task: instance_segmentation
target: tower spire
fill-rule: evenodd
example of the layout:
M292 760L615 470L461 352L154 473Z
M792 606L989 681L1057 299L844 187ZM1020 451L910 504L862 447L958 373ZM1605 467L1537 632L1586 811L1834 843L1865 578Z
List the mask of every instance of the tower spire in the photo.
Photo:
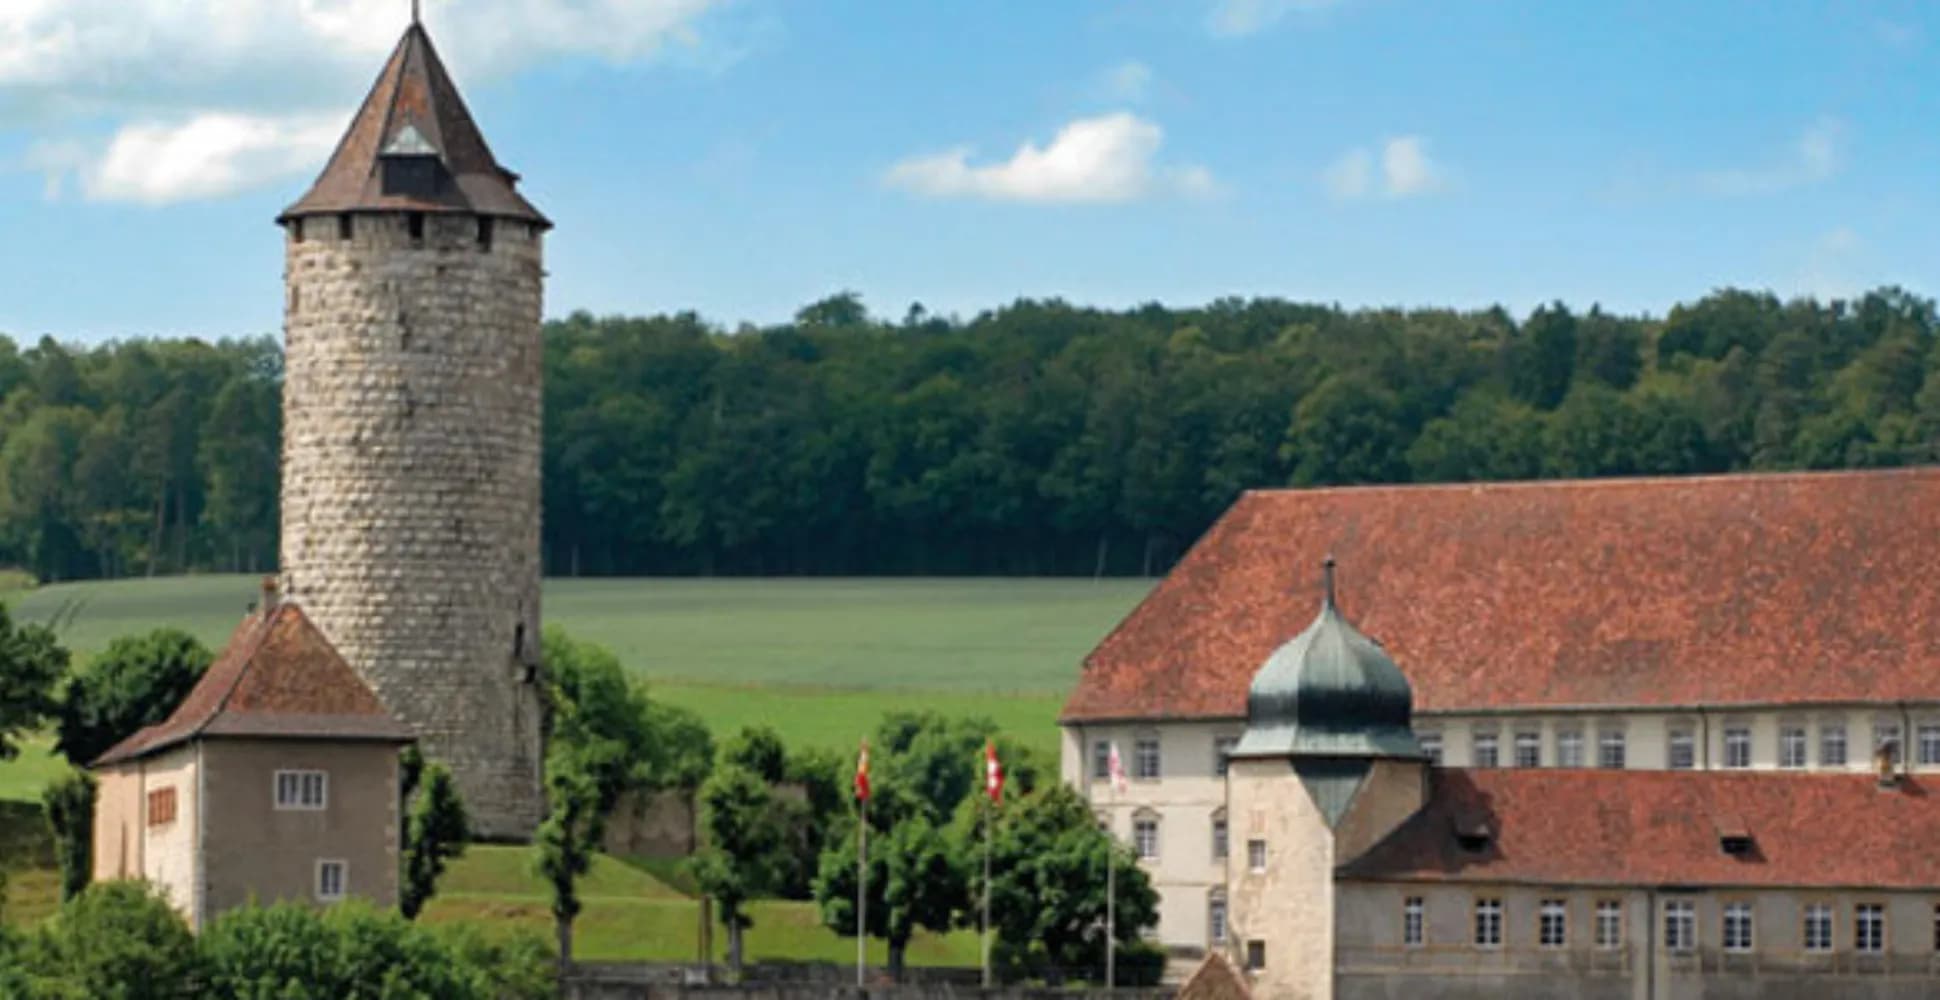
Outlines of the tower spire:
M421 0L411 0L411 21L414 26L421 24Z

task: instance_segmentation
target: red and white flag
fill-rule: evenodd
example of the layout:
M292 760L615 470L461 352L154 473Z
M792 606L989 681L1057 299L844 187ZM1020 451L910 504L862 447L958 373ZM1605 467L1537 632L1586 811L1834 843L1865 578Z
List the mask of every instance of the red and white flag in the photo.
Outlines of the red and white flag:
M854 780L854 793L857 800L865 802L870 798L869 758L869 749L866 739L861 744Z
M1127 791L1127 781L1116 742L1110 743L1109 758L1109 775L1114 791L1121 793Z
M986 792L991 802L995 804L1001 801L1005 776L993 741L987 741L985 754Z

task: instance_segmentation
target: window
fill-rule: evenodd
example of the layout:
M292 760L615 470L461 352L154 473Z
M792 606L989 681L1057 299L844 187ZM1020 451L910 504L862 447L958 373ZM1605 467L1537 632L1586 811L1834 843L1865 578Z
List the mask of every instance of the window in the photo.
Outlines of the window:
M1597 948L1606 950L1620 948L1623 942L1621 901L1616 900L1600 900L1596 902L1595 943Z
M1922 723L1917 727L1916 734L1918 756L1916 761L1923 765L1931 765L1940 764L1940 724Z
M1822 902L1805 905L1803 923L1803 949L1808 952L1829 952L1833 946L1833 920L1832 907Z
M1143 780L1157 780L1160 776L1160 742L1157 736L1144 736L1137 739L1135 745L1135 762L1134 777Z
M1403 942L1404 946L1417 947L1423 945L1425 938L1425 903L1423 897L1408 897L1404 900L1403 915Z
M1109 742L1101 740L1094 742L1092 762L1092 776L1094 780L1107 780L1110 776L1110 758L1111 754Z
M177 789L172 786L149 791L147 795L147 825L152 827L166 825L174 822L177 818Z
M1559 899L1547 899L1540 902L1539 913L1538 944L1543 947L1559 948L1565 946L1567 942L1566 913L1565 901Z
M1795 769L1806 767L1808 754L1807 747L1808 743L1806 730L1803 726L1787 725L1780 729L1780 744L1779 767Z
M1266 959L1264 942L1260 940L1248 940L1246 947L1246 966L1249 971L1259 971L1265 969Z
M1213 750L1214 762L1214 773L1216 777L1224 777L1228 774L1230 756L1237 742L1235 738L1227 737L1215 738Z
M1625 733L1619 729L1606 729L1599 732L1598 767L1606 769L1623 769L1625 765Z
M1541 738L1538 732L1517 732L1514 737L1514 765L1519 768L1536 768L1541 766Z
M327 772L312 770L282 770L275 772L274 781L275 808L281 810L323 810L327 803Z
M1478 768L1494 768L1499 766L1498 737L1496 733L1491 731L1477 731L1472 736L1472 753L1471 766Z
M1566 768L1581 768L1584 763L1583 733L1578 730L1558 731L1556 738L1556 751L1555 766Z
M1934 921L1935 925L1934 934L1934 945L1936 952L1940 952L1940 905L1934 906Z
M1159 822L1156 816L1142 815L1134 818L1133 827L1133 836L1136 855L1141 860L1157 860L1159 853Z
M1846 726L1836 723L1821 724L1820 733L1820 765L1826 767L1845 767L1848 761Z
M1732 902L1725 904L1723 911L1722 937L1724 950L1731 952L1750 952L1753 948L1753 917L1751 905L1747 902Z
M1212 819L1212 853L1215 861L1224 861L1229 855L1229 828L1226 816L1223 811L1215 813Z
M318 860L316 870L316 896L319 900L328 901L340 900L344 897L347 885L347 863L341 860Z
M1695 740L1693 733L1690 729L1674 729L1669 732L1667 752L1667 765L1669 769L1678 770L1694 769L1696 765Z
M1267 856L1267 849L1266 842L1261 839L1248 840L1248 864L1250 872L1261 873L1266 870Z
M1668 900L1664 908L1664 947L1670 952L1689 952L1695 948L1695 928L1694 903L1689 900Z
M494 220L489 217L480 217L477 221L477 242L480 252L488 252L492 249L494 233Z
M415 242L421 242L425 235L425 217L423 213L414 212L407 215L407 225L410 239Z
M348 241L353 238L353 216L348 213L338 215L338 235L340 240Z
M1751 730L1745 726L1731 726L1724 729L1724 767L1735 769L1749 768L1751 764Z
M1901 761L1900 729L1897 723L1889 722L1876 722L1873 727L1873 744L1875 751L1888 750L1890 762L1896 765Z
M1217 947L1223 943L1227 936L1227 900L1223 890L1214 890L1208 897L1208 947Z
M1420 746L1432 766L1441 766L1443 762L1443 752L1442 735L1438 732L1420 732L1417 738Z
M1878 953L1883 951L1885 946L1885 917L1883 905L1874 903L1856 904L1854 911L1854 950L1863 953Z
M1479 948L1496 948L1502 945L1502 920L1503 910L1502 901L1497 898L1485 898L1475 900L1474 945Z

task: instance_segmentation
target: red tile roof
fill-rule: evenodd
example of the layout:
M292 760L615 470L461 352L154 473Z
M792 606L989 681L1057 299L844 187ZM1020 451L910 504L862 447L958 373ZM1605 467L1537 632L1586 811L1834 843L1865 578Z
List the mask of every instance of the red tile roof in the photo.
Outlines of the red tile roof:
M1340 560L1340 605L1362 630L1385 645L1412 682L1417 711L1512 707L1731 705L1849 701L1940 700L1940 488L1940 468L1897 471L1252 492L1243 496L1132 614L1091 652L1063 715L1067 721L1152 718L1244 717L1246 688L1266 656L1311 621L1318 605L1319 563L1330 552Z
M203 677L166 721L143 729L112 748L95 762L97 766L143 757L198 737L317 738L408 742L414 738L409 728L398 722L296 604L284 603L246 617Z
M1429 805L1340 873L1349 879L1499 882L1549 885L1862 886L1874 889L1940 889L1940 790L1915 776L1887 791L1869 774L1557 769L1435 769ZM1472 852L1458 843L1453 828L1462 815L1480 816L1493 834L1486 847ZM1720 839L1726 831L1750 834L1752 849L1737 857L1722 850Z
M518 219L550 226L545 217L516 190L517 176L501 166L495 158L423 27L415 23L406 31L325 168L309 192L282 214L279 222L306 215L358 211L460 212ZM436 152L453 180L434 198L385 193L377 159L408 125Z

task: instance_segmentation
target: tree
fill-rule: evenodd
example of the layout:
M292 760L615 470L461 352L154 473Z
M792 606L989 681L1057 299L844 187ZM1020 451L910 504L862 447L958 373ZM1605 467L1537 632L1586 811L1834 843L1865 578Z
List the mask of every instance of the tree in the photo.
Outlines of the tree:
M111 882L90 886L36 930L24 949L23 961L30 986L29 995L46 1000L184 1000L201 994L195 987L196 960L195 942L183 920L151 886L134 882Z
M723 764L744 768L771 785L780 783L787 778L787 751L779 733L771 726L746 726L725 742L719 751Z
M1292 465L1292 482L1299 486L1391 482L1400 481L1405 473L1404 452L1408 438L1401 424L1402 415L1396 395L1368 376L1355 374L1331 376L1297 405L1282 451Z
M456 1000L496 1000L500 995L500 976L528 980L539 956L527 950L522 964L509 968L483 964L487 952L458 952L446 939L397 915L354 900L324 909L293 902L232 908L215 918L201 936L198 949L203 978L202 993L209 996L285 1000L386 1000L390 998L420 997Z
M1011 785L1021 793L1036 786L1037 768L1023 747L999 736L995 722L983 716L947 716L929 711L886 713L872 744L873 762L884 783L914 796L927 820L938 829L950 823L961 802L982 786L984 753L987 742L995 739Z
M59 645L53 632L42 625L16 625L11 619L5 605L0 603L0 761L13 759L18 753L20 736L37 728L53 706L54 685L67 666L69 653Z
M1107 863L1116 864L1115 926L1121 962L1127 963L1125 983L1157 974L1142 946L1143 931L1157 923L1157 896L1132 853L1101 830L1091 808L1068 786L1058 783L1019 800L997 817L993 832L990 893L994 936L993 961L1017 972L1057 980L1076 970L1102 970L1105 954ZM980 892L981 875L972 876L971 893Z
M568 746L555 745L547 757L548 815L537 830L535 868L548 884L557 943L558 973L562 980L572 966L574 922L581 909L576 883L589 870L603 833L605 811L600 808L600 791L595 771Z
M413 920L436 891L436 884L450 860L463 855L470 833L468 816L449 770L441 764L426 764L418 747L412 746L403 751L401 762L401 792L406 815L399 903L401 915Z
M61 875L62 900L70 900L80 895L92 881L92 824L97 787L95 779L85 771L71 771L47 785L42 794L44 812L55 843Z
M592 781L597 812L604 818L625 791L645 785L651 777L650 768L657 755L644 690L630 682L615 655L599 645L573 640L564 630L556 626L545 631L543 653L548 675L554 743L568 749L574 771Z
M689 868L701 890L715 902L721 924L728 933L728 964L737 977L743 968L743 934L753 924L745 905L775 884L784 855L785 837L775 812L773 791L764 777L736 764L721 764L699 790L703 848L689 860Z
M969 904L964 864L956 846L918 810L900 821L880 826L872 820L868 854L868 897L866 934L886 940L891 976L898 982L902 981L908 944L919 928L941 933L952 928L958 911ZM813 891L825 926L845 937L856 934L857 845L853 818L846 833L832 838L829 847L822 853Z
M164 721L196 685L214 657L196 638L174 628L161 628L142 636L118 638L61 686L56 713L59 734L56 746L76 767L86 767L113 746L144 727Z

